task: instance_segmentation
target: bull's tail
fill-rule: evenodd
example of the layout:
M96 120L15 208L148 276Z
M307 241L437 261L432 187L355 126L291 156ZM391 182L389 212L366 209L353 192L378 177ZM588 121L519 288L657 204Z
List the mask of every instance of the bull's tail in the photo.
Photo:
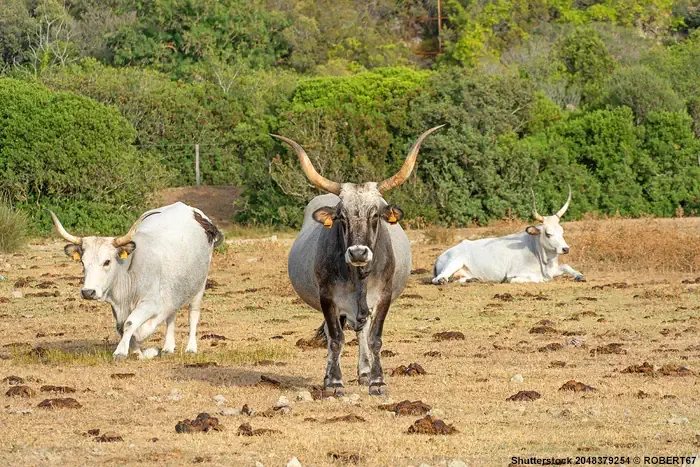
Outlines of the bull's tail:
M217 232L214 240L213 247L215 248L221 245L224 241L224 235L221 231L217 229Z
M224 236L222 232L207 218L201 214L196 210L194 210L194 218L200 225L203 229L207 237L208 241L212 244L214 248L222 244L224 240Z
M325 320L316 331L314 334L314 340L321 342L326 345L327 345L328 341L327 336L325 330Z

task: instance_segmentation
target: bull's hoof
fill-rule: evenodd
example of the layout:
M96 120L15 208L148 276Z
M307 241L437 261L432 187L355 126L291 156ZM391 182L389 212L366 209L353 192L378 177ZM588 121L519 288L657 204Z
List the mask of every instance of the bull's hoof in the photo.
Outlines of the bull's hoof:
M448 283L448 279L444 277L439 277L441 278L434 278L432 281L433 284L438 285L443 285Z
M369 386L369 395L376 396L382 396L387 394L388 392L387 385L384 383L374 383Z
M578 275L580 276L577 276L573 279L577 282L586 282L586 280L584 276L583 275Z
M370 381L369 378L369 376L364 375L360 375L362 376L359 376L357 381L359 386L368 386Z
M341 397L345 395L343 383L332 383L326 386L325 386L323 390L323 394L327 397Z

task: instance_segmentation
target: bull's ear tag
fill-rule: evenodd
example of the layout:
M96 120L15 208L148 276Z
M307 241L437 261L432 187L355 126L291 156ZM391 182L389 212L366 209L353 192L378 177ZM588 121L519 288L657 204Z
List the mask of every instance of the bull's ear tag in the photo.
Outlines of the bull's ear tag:
M119 257L122 259L126 259L128 256L128 252L127 254L126 250L121 250L119 254Z
M399 221L398 220L394 214L392 213L390 217L388 218L387 222L389 222L391 224L395 224Z
M72 254L72 257L74 261L80 261L81 259L81 255L76 251L75 250Z
M329 228L331 228L333 224L333 220L330 216L326 218L323 223L324 227Z

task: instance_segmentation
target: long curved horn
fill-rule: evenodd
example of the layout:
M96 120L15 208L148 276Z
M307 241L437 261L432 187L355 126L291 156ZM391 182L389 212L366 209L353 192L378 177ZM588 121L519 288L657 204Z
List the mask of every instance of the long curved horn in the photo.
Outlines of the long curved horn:
M377 187L378 191L382 194L391 189L404 183L410 175L415 165L417 156L421 146L425 138L432 133L446 125L443 124L430 129L421 134L413 145L400 170L393 176L379 183Z
M82 245L82 238L73 235L67 232L57 217L54 212L48 209L44 209L49 212L53 220L55 226L59 234L66 240L74 244Z
M570 185L568 185L568 198L566 202L562 208L555 214L557 217L561 219L566 212L570 204L572 198L572 194Z
M327 192L332 193L337 195L340 194L341 188L340 183L329 180L320 175L313 166L308 156L302 147L293 140L276 134L269 134L271 136L287 143L293 148L297 155L304 172L313 185Z
M161 213L158 211L154 211L145 213L135 222L129 230L126 235L114 239L113 244L114 247L119 247L125 245L131 241L133 236L141 223L147 218L152 215Z
M531 189L532 198L533 202L533 217L539 222L544 222L544 218L537 212L536 208L536 204L534 190Z

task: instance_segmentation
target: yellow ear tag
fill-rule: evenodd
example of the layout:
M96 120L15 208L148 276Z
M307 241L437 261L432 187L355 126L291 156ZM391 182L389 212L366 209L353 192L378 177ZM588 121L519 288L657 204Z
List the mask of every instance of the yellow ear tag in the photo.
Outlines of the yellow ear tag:
M398 221L395 215L393 213L388 220L388 221L390 224L394 224L398 222Z
M122 259L126 259L128 257L128 253L124 250L123 250L119 253L119 257Z
M324 227L329 228L331 228L333 224L333 221L331 217L327 217L323 223Z
M80 261L81 257L79 253L76 251L74 251L72 255L72 257L74 261Z

